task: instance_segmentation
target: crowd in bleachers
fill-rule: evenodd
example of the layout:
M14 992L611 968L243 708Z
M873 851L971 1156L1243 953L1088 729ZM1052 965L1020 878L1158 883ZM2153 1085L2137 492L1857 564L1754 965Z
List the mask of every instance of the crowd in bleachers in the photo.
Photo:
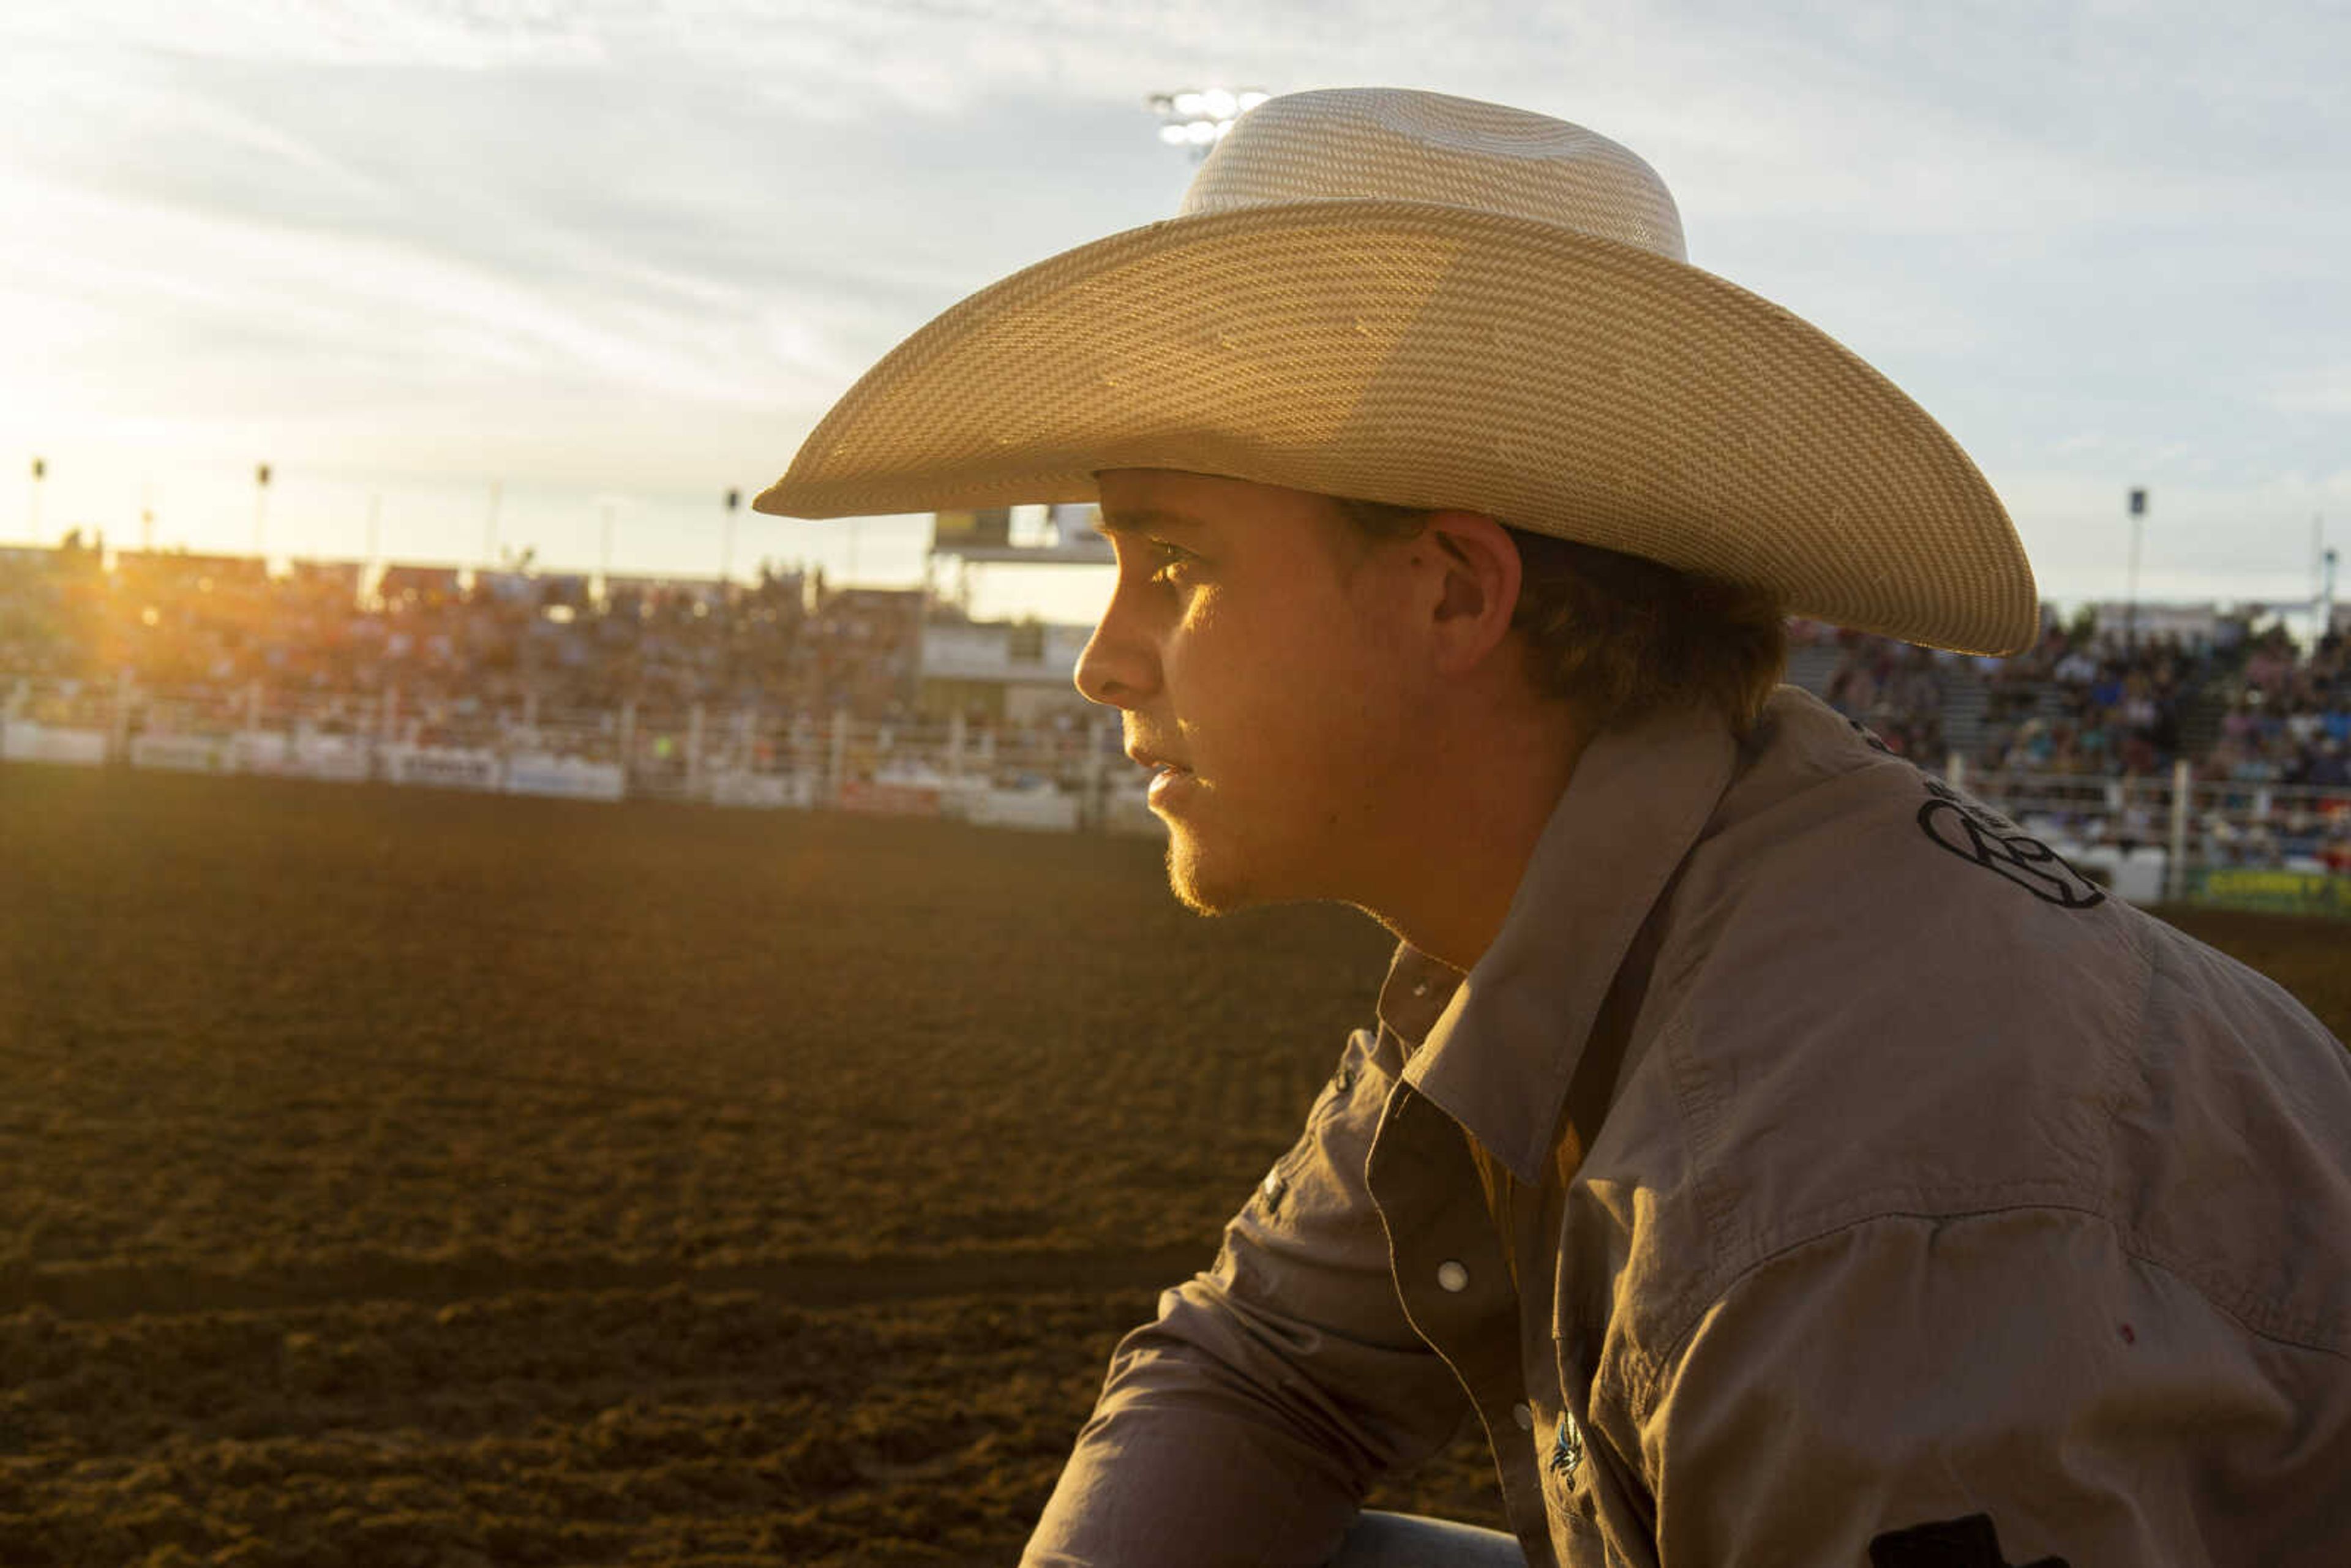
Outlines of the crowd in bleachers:
M130 683L138 689L233 706L256 689L313 711L359 710L394 693L405 711L447 715L514 709L528 702L544 710L614 710L625 704L653 713L750 706L813 716L842 708L879 720L905 715L914 704L923 607L919 591L828 589L820 575L762 569L755 582L681 582L616 579L593 594L587 579L517 570L463 574L452 568L392 566L371 581L352 563L296 563L290 574L271 575L254 559L124 552L108 568L99 547L71 536L57 550L0 550L0 674L38 679L47 686Z
M2256 632L2244 618L2215 617L2209 633L2184 636L2173 630L2137 635L2085 614L2069 625L2050 622L2032 649L2002 660L1934 653L1905 643L1805 622L1792 628L1795 646L1835 649L1820 692L1834 706L1867 725L1896 751L1932 765L1956 750L1973 768L2015 773L2143 776L2164 771L2184 755L2199 780L2340 787L2351 784L2351 654L2339 630L2304 651L2274 622ZM1972 686L1980 692L1970 744L1950 731L1962 694Z
M820 575L762 568L753 582L609 580L513 569L468 574L443 567L393 566L371 575L351 563L302 563L274 576L254 559L105 551L74 534L57 549L0 549L0 677L38 682L47 693L111 692L117 684L227 712L257 699L358 727L392 703L443 732L462 732L469 716L634 710L654 723L693 708L896 722L915 715L925 601L921 591L827 588ZM2148 775L2186 755L2207 781L2351 786L2351 674L2339 632L2303 651L2274 625L2257 631L2245 619L2214 616L2192 632L2101 625L2087 613L2064 625L2052 620L2032 649L2005 660L1942 653L1806 621L1791 623L1799 676L1900 753L1934 767L1956 751L1970 768L2036 774Z

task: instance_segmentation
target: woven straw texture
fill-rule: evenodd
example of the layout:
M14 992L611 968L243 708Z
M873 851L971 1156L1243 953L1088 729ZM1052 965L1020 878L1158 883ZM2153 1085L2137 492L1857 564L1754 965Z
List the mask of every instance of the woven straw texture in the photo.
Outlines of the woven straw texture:
M1311 137L1297 125L1243 138L1280 98L1244 118L1196 181L1188 215L1093 242L1012 276L953 307L883 358L824 419L758 510L824 517L1095 497L1094 472L1123 466L1180 469L1399 504L1477 509L1512 524L1774 589L1793 612L1949 649L2004 653L2029 643L2038 626L2031 570L1998 499L1952 439L1898 389L1814 327L1681 259L1680 225L1662 184L1632 153L1577 128L1506 110L1500 136L1460 100L1403 93L1425 123L1405 127L1416 155L1381 154L1376 137ZM1510 136L1532 152L1514 158L1489 151Z

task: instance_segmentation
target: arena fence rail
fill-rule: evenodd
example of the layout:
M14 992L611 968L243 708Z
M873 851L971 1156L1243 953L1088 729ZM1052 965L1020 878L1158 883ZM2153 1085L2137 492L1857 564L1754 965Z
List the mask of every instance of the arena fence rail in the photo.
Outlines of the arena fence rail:
M553 709L530 697L504 706L465 696L298 691L264 686L164 688L0 673L0 760L304 778L598 800L667 800L728 808L821 810L941 817L1041 831L1159 833L1138 774L1121 755L1118 726L1108 717L1025 726L973 724L959 716L886 722L737 706L624 703L617 708ZM2131 902L2199 901L2351 915L2351 790L2298 788L2262 779L2198 779L2184 760L2161 776L2100 776L1977 770L1954 753L1938 771L1947 781L2011 820L2019 839L2047 845L2091 878Z

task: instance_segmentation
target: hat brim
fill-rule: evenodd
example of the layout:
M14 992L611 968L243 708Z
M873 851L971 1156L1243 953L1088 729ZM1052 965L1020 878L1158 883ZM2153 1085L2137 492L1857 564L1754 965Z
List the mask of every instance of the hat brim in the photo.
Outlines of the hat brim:
M1955 651L2005 653L2030 644L2039 630L2034 580L2011 523L1989 485L1949 435L1898 388L1814 326L1710 273L1640 249L1533 222L1447 206L1353 200L1251 208L1165 221L1079 246L998 281L949 308L883 358L825 416L756 510L811 518L1096 498L1095 473L1125 466L1177 469L1384 502L1479 510L1511 524L1773 590L1793 612Z

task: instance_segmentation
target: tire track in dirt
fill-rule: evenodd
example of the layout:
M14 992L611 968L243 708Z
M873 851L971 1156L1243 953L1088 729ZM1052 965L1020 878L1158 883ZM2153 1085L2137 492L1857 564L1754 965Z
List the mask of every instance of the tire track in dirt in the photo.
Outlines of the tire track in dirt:
M347 1265L264 1275L172 1265L68 1265L0 1270L0 1314L40 1308L69 1320L99 1321L237 1311L267 1311L389 1301L437 1306L520 1292L580 1294L618 1291L648 1291L678 1285L703 1291L751 1291L795 1306L840 1307L969 1294L1009 1295L1156 1290L1180 1283L1210 1261L1202 1247L1186 1246L1071 1251L1020 1249L928 1258L824 1259L708 1268L600 1260L537 1261L373 1259Z

